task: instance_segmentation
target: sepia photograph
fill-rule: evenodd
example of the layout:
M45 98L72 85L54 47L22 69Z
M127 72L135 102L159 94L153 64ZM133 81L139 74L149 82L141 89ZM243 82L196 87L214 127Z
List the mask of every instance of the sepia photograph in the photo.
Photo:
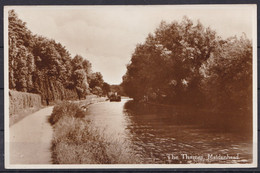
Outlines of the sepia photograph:
M4 6L4 15L5 131L5 168L10 169L27 169L40 168L44 169L83 168L246 168L257 167L257 9L257 4L224 4L222 5L95 5L61 6Z

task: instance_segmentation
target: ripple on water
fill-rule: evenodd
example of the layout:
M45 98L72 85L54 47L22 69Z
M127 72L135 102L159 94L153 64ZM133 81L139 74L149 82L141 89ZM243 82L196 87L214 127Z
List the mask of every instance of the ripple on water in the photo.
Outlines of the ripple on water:
M94 105L90 107L92 113L98 112L98 117L93 116L92 119L98 124L105 125L109 123L108 129L109 128L116 130L124 134L125 139L127 140L133 151L135 151L137 157L141 158L142 162L149 163L172 163L176 164L183 163L198 163L198 161L188 160L174 160L168 161L166 155L171 154L179 155L183 153L199 155L214 154L224 154L235 155L239 152L241 157L239 160L218 161L210 161L210 163L250 163L252 160L252 141L245 139L240 133L229 133L219 132L216 130L202 128L182 119L181 114L190 114L190 112L183 110L177 111L178 113L171 110L162 110L163 114L160 114L160 110L156 110L155 113L151 110L149 110L149 107L140 109L137 105L130 104L126 105L118 102L119 107L115 107L117 103L111 103L107 102L104 110L102 107L102 103L95 107ZM111 128L111 125L116 126L116 128Z

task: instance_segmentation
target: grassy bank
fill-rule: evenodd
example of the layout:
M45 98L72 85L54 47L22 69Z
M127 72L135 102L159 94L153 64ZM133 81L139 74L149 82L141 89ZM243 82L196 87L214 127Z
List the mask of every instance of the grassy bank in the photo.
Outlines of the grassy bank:
M54 107L53 112L49 120L52 125L53 125L54 131L52 143L52 158L54 164L107 164L130 163L134 160L128 158L132 158L132 154L127 149L123 147L124 145L117 140L111 136L105 136L103 132L106 129L97 129L93 127L91 122L88 118L87 113L87 108L82 108L82 102L76 103L64 102L59 104ZM85 101L89 104L91 102Z

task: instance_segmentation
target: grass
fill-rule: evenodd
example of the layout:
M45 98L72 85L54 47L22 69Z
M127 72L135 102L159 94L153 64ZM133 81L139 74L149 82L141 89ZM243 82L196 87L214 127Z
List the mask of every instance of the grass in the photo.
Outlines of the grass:
M53 109L53 111L49 119L49 122L53 125L57 123L62 117L66 117L83 118L85 115L85 110L80 108L79 104L73 103L67 101L57 104Z
M93 126L91 122L87 117L87 112L81 108L80 104L74 103L65 102L59 104L55 106L52 114L49 120L52 125L54 129L54 133L52 143L52 159L54 164L127 164L132 163L137 161L139 159L133 159L134 155L130 150L125 147L124 143L117 139L111 136L106 136L104 132L106 129L97 129Z

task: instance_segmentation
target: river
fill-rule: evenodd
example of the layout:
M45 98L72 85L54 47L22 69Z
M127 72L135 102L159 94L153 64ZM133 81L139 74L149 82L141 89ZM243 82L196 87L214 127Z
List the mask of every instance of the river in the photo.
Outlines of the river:
M157 106L143 105L135 102L129 99L122 99L122 102L103 102L95 104L89 106L89 118L98 129L103 129L102 133L106 134L107 138L115 138L126 148L131 150L139 160L135 163L153 163L157 164L172 163L178 164L195 163L223 163L227 164L238 163L252 163L252 139L251 134L244 134L239 131L233 131L223 127L207 125L209 121L204 117L202 121L197 112L191 111L184 107L165 108L161 106ZM134 160L136 158L128 158Z

